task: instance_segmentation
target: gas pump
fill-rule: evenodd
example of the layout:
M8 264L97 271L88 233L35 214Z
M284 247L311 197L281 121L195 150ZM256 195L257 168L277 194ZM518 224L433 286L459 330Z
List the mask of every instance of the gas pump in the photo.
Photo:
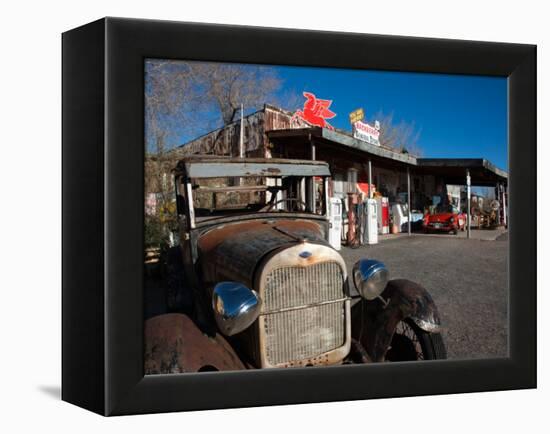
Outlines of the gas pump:
M340 250L341 248L342 217L342 202L340 198L336 197L332 197L330 200L329 223L330 221L329 238L329 242L335 250Z
M366 199L365 205L366 211L365 215L366 219L366 225L365 238L366 244L378 244L378 204L376 199Z

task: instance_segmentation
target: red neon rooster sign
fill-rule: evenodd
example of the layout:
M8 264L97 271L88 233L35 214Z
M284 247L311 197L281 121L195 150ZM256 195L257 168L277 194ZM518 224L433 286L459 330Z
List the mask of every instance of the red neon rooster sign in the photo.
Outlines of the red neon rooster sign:
M332 105L332 100L318 99L313 93L303 92L303 94L306 99L302 110L297 110L292 118L299 118L312 125L330 129L335 129L325 120L334 118L337 115L328 108Z

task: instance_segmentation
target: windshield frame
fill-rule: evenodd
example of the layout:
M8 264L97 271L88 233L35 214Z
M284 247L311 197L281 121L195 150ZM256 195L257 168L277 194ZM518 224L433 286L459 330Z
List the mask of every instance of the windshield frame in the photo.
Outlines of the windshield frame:
M205 216L197 217L194 202L196 186L194 186L193 181L206 178L196 178L192 179L184 175L176 174L174 178L176 201L176 210L180 224L184 223L187 229L194 229L215 224L219 224L241 220L261 218L292 218L309 219L329 221L329 207L328 182L331 175L315 176L307 174L302 174L295 176L305 180L308 198L312 198L313 202L307 204L313 212L286 211L282 210L276 211L263 211L254 210L239 212L232 214ZM319 195L316 188L316 177L321 178L322 184L322 195ZM283 179L283 176L260 176L254 175L253 177L268 179ZM257 190L269 190L269 186L262 186L258 185ZM317 207L317 200L319 200L321 205L320 213L316 213ZM249 189L254 190L253 185ZM280 190L283 191L282 185Z

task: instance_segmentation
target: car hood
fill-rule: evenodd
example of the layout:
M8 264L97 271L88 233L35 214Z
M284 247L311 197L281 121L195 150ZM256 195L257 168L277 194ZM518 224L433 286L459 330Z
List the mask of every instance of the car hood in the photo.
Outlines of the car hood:
M210 287L221 281L237 281L253 287L254 275L257 265L265 255L279 248L292 246L305 241L327 245L325 237L325 228L319 223L309 220L295 219L279 219L267 220L262 219L223 225L215 228L200 236L198 243L198 257L206 286Z
M455 217L456 219L456 215L452 213L440 213L438 214L434 214L429 216L429 221L432 222L447 222L450 218Z

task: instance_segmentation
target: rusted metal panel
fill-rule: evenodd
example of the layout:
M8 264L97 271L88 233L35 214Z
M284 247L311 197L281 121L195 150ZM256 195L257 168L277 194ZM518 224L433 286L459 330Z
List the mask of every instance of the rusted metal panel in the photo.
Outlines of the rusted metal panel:
M275 219L271 220L256 220L224 225L214 229L201 236L198 242L199 255L202 268L203 278L206 284L211 286L219 281L232 280L247 284L252 288L255 270L258 263L266 254L282 246L295 244L301 240L306 239L313 242L326 243L323 227L315 222L304 220L282 219Z
M145 349L144 360L145 374L164 374L207 371L216 370L222 371L247 369L246 367L223 337L217 333L214 337L208 337L201 332L188 316L175 313L157 316L145 321Z
M421 286L414 282L403 279L396 279L389 282L381 297L388 302L386 306L379 300L368 302L361 300L352 307L352 322L353 338L358 340L366 349L372 360L376 362L384 361L386 353L390 345L393 336L399 322L407 318L412 319L414 323L422 329L429 332L441 332L441 320L434 302L429 293Z
M266 270L260 263L273 254L290 251L296 248L301 249L291 255L293 262L299 261L305 265L311 265L322 257L314 254L308 257L301 257L297 254L303 250L312 251L313 247L329 249L337 255L330 247L326 247L326 229L323 224L308 220L279 218L248 221L220 226L205 233L198 239L199 266L206 293L204 294L207 300L215 283L222 281L236 281L255 289L259 290L256 278L259 270ZM260 354L263 347L259 345L258 324L233 338L239 342L239 348L246 352L248 358L254 361L256 367L262 367ZM303 360L295 366L302 364L335 363L336 358L339 362L343 357L332 351L317 360Z

